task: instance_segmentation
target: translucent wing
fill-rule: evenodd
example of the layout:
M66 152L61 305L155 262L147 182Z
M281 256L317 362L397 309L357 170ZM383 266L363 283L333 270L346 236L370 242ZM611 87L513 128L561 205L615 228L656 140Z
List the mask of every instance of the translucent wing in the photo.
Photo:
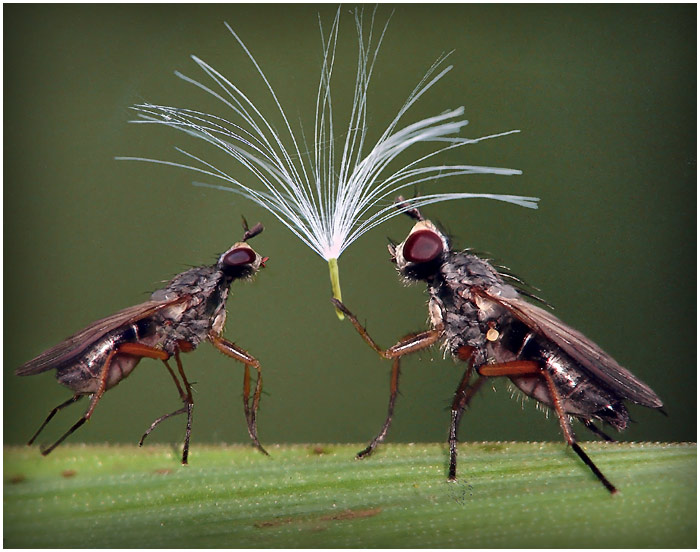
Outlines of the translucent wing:
M54 368L76 357L107 333L121 326L131 324L150 316L166 307L189 300L189 296L182 296L170 301L149 301L123 309L112 315L94 322L85 328L16 369L16 375L23 376L37 374Z
M518 297L512 298L491 294L487 291L479 290L479 294L504 306L518 319L534 331L552 341L576 361L594 378L626 399L651 408L659 408L664 405L652 389L619 364L592 341L576 330L567 325L551 313Z

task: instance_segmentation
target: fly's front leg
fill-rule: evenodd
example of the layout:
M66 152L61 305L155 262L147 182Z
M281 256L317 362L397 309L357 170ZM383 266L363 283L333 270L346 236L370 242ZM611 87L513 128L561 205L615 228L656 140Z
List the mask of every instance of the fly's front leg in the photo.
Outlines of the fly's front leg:
M439 340L441 333L441 329L429 330L406 336L393 346L385 350L378 346L358 320L356 316L351 312L347 308L340 300L332 297L331 301L335 306L339 310L346 315L364 341L382 357L386 359L394 359L423 349L431 346Z
M431 330L417 334L406 336L395 345L384 351L378 350L381 357L388 359L393 359L392 369L390 383L390 395L386 418L381 430L370 443L368 446L357 454L357 458L361 459L371 455L377 445L384 441L391 424L395 405L399 389L400 364L400 360L402 356L430 347L437 342L440 336L440 332L436 330Z
M387 415L383 427L366 448L359 452L356 456L359 460L371 454L379 443L383 442L390 427L391 423L396 399L398 392L398 386L400 371L400 358L394 358L391 375L390 397Z
M616 488L603 474L578 444L570 424L569 418L562 405L562 401L551 374L538 363L533 361L513 361L500 364L484 365L478 368L480 375L489 377L535 375L542 377L546 382L553 408L557 415L565 440L611 494L618 493Z
M268 456L267 452L262 446L257 435L257 424L256 417L262 390L262 375L260 362L244 350L215 333L211 332L209 338L213 345L222 353L244 364L244 374L243 393L244 411L248 427L249 434L255 446L262 452ZM251 385L250 368L251 366L257 370L257 379L251 403L250 395Z
M379 347L359 322L354 314L338 299L332 298L331 300L337 309L345 314L365 342L383 358L394 360L391 373L390 396L387 416L381 430L365 449L357 453L357 458L364 458L370 455L374 450L385 438L390 427L398 391L400 371L400 358L405 355L413 353L431 346L439 340L441 333L440 329L430 330L407 336L391 347L385 350Z

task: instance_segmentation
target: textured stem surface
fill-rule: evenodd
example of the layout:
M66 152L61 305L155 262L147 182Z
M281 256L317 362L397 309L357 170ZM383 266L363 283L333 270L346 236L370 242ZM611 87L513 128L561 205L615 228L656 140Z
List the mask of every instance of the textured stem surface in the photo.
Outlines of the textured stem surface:
M271 446L269 458L247 446L196 445L190 450L190 466L180 466L177 446L95 446L65 445L43 458L35 447L6 447L4 451L4 547L153 548L285 548L451 548L636 548L696 548L696 449L695 444L626 443L580 443L621 491L612 497L572 451L561 443L489 443L460 443L460 472L457 482L446 483L448 456L445 444L382 445L370 459L353 459L362 444Z

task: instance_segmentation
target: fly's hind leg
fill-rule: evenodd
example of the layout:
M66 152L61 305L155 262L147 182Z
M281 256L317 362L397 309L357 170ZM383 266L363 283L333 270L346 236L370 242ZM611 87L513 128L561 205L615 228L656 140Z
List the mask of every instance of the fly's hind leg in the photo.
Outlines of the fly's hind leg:
M114 357L117 353L119 349L114 349L109 353L101 370L99 380L98 388L96 392L91 395L90 405L85 413L76 423L53 444L47 448L41 450L42 455L46 456L65 440L65 439L89 420L97 404L106 390L107 377L109 373L109 368ZM44 425L48 422L59 409L78 399L68 401L56 408L49 416Z
M227 356L244 364L243 400L244 406L244 412L246 419L249 434L254 445L257 448L266 455L269 455L260 442L257 433L257 422L256 418L262 391L262 375L260 362L244 350L219 335L211 331L209 338L213 345L221 352ZM250 395L251 389L251 384L250 367L257 369L257 379L253 393L252 400Z
M591 470L611 494L616 494L618 489L608 480L578 444L570 424L569 419L562 406L560 397L552 377L546 370L542 370L542 375L547 383L552 401L560 423L565 438L567 442L581 459Z
M591 420L580 417L578 419L593 433L601 438L606 441L611 442L617 441L604 432L594 424Z
M106 390L110 366L115 355L122 354L143 358L152 358L166 361L170 355L162 350L138 343L122 343L109 353L100 371L98 387L97 391L91 395L90 405L84 415L65 433L54 443L40 452L44 455L48 455L70 435L90 419L97 404ZM183 393L179 383L176 383L181 395L186 402L189 396L189 403L181 411L188 411L188 421L185 446L183 454L183 463L186 463L190 432L192 411L191 402L191 389L186 379L187 394ZM30 443L35 439L43 428L60 409L78 400L83 395L77 395L60 405L53 410L32 439ZM142 438L141 443L147 434L163 420L175 413L157 419ZM173 378L175 373L165 363ZM181 364L177 358L179 368L184 377Z
M332 302L339 311L345 314L356 330L365 342L383 358L394 360L391 373L390 396L387 416L381 430L370 443L367 447L357 454L357 458L361 459L371 455L374 450L385 438L391 425L398 389L400 370L400 358L404 356L432 346L439 340L441 333L439 329L430 330L407 336L391 347L385 350L378 346L365 329L359 322L354 314L338 299L332 298Z
M32 445L35 440L41 432L54 416L61 410L67 406L76 402L86 396L82 394L76 394L68 400L52 409L48 416L39 428L27 443L28 446Z
M557 415L565 440L611 494L617 493L617 489L603 474L583 450L577 442L567 414L564 410L561 399L555 383L550 373L540 367L539 363L531 361L513 361L500 364L484 365L477 369L481 376L509 376L538 375L543 378L546 382L553 408Z

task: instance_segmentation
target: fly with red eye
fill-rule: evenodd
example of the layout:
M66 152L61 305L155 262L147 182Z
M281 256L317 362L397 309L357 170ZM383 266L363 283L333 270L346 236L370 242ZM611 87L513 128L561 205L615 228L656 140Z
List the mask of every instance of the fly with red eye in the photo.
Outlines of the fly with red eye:
M238 247L226 253L222 260L223 269L242 267L249 265L255 260L255 255L253 251L248 248Z
M418 230L412 233L406 241L403 248L403 253L407 261L420 264L432 262L444 251L443 242L440 236L433 231L425 229L426 230Z
M523 291L516 288L517 279L500 273L487 261L467 251L455 251L450 248L447 238L415 208L407 209L402 198L398 198L399 207L417 221L404 242L388 248L400 274L407 280L427 282L431 329L407 336L388 349L380 348L342 302L332 299L335 306L346 315L360 335L381 357L393 360L388 411L382 430L357 457L367 457L384 440L390 426L398 392L401 357L441 342L457 361L468 364L453 399L448 441L450 452L448 479L455 480L457 469L457 433L464 410L488 377L507 377L522 392L555 412L566 441L611 494L618 490L602 473L577 442L571 424L571 418L577 419L596 435L608 441L614 441L593 422L603 422L620 431L626 428L630 420L625 401L662 411L663 403L650 387L637 378L581 333L569 327L549 312L525 300Z
M250 229L243 218L244 234L242 240L223 253L214 265L192 268L175 276L165 287L152 293L149 301L128 308L95 322L17 369L16 374L22 376L33 375L55 369L57 381L73 391L73 396L53 409L28 443L32 444L51 419L62 409L86 396L90 397L89 407L82 417L52 445L42 450L42 454L47 455L89 419L104 393L129 375L143 357L162 360L176 386L184 407L156 419L142 436L139 446L162 421L179 414L188 414L181 464L187 464L194 404L191 385L184 372L180 353L193 351L202 341L208 341L222 353L244 365L243 384L244 412L251 441L261 451L267 455L258 438L256 418L262 390L261 366L258 360L222 336L226 315L226 303L233 281L252 278L268 259L257 254L246 242L264 231L260 222ZM167 362L174 355L180 379ZM251 397L251 368L257 372Z

